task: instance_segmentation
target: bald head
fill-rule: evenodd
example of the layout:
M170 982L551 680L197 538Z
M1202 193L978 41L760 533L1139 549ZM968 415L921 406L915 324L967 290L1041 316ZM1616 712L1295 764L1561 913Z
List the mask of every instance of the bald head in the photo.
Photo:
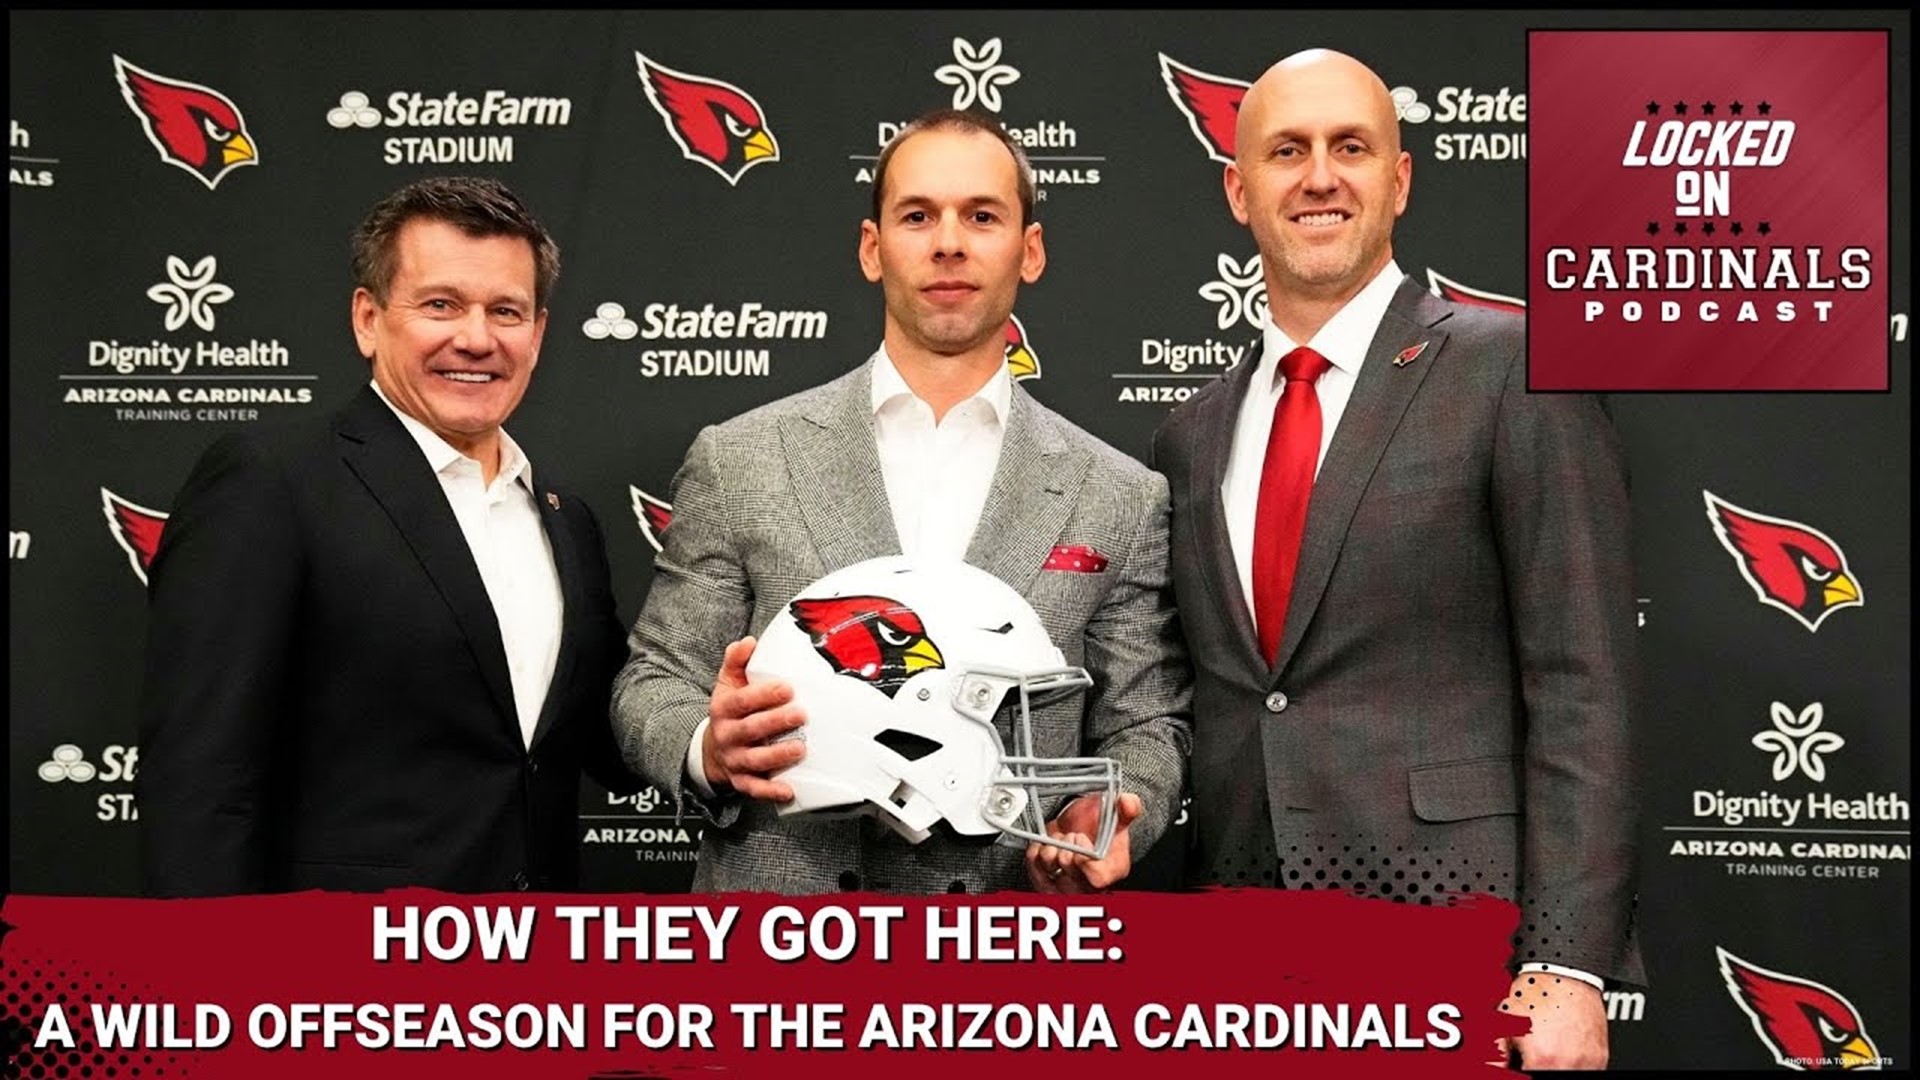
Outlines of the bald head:
M1316 48L1291 55L1268 69L1246 92L1238 115L1235 159L1223 172L1225 193L1235 218L1250 227L1263 258L1270 312L1276 324L1296 342L1303 342L1391 263L1393 225L1406 206L1411 183L1411 156L1402 150L1394 105L1387 86L1372 70L1347 54Z
M1362 118L1386 140L1385 148L1396 155L1400 150L1398 121L1388 87L1374 71L1355 58L1334 50L1317 48L1297 52L1275 63L1252 84L1242 101L1237 120L1236 137L1237 156L1263 151L1272 132L1275 112L1290 120L1295 117L1307 119L1334 114Z

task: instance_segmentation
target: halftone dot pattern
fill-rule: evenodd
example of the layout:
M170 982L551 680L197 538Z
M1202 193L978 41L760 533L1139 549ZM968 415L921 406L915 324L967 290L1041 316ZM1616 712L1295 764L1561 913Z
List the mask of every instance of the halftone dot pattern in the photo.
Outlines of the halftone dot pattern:
M5 1056L4 1077L37 1080L142 1080L149 1078L187 1078L178 1055L145 1049L127 1050L102 1048L94 1028L91 1007L95 1002L125 1004L161 1000L157 990L63 967L59 961L10 951L10 955L0 959L0 1050ZM33 1043L50 1004L62 1007L74 1045L70 1048L55 1042L37 1049Z
M1513 870L1490 859L1473 860L1451 849L1423 845L1391 844L1330 836L1323 842L1286 844L1275 860L1279 879L1285 887L1303 889L1337 888L1365 897L1382 898L1404 903L1452 905L1462 894L1477 893L1510 899L1514 893Z

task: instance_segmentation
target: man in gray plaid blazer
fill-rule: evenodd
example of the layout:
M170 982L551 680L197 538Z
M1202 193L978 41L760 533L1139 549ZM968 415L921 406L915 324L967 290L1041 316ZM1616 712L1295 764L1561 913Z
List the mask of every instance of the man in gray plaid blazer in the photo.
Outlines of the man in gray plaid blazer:
M1046 261L1026 157L992 119L944 109L913 122L884 149L876 169L873 218L862 224L860 266L886 297L883 347L865 364L842 378L701 431L672 484L673 515L615 692L612 716L628 762L705 823L695 890L977 892L1028 886L1042 891L1081 892L1111 887L1164 831L1178 802L1188 750L1189 674L1169 595L1166 481L1037 403L1010 378L1004 332L1019 283L1038 280ZM754 640L801 589L827 573L873 557L899 553L922 559L959 558L996 575L1027 599L1068 664L1086 667L1094 687L1081 697L1034 710L1036 755L1113 757L1123 770L1116 836L1101 860L1040 843L1020 849L940 834L911 845L874 820L777 816L792 788L771 776L806 752L803 740L771 741L806 721L786 685L745 681ZM1085 795L1057 811L1048 834L1083 841L1094 833L1099 799Z
M1390 237L1413 178L1387 86L1354 58L1313 49L1277 63L1243 97L1225 194L1261 250L1270 314L1262 350L1174 410L1155 438L1154 461L1172 485L1176 594L1196 666L1193 795L1198 882L1345 889L1427 903L1446 892L1494 893L1523 907L1510 1006L1534 1021L1517 1045L1526 1068L1600 1067L1607 1059L1602 980L1642 978L1629 930L1635 878L1635 810L1629 734L1635 630L1624 462L1620 444L1595 398L1527 393L1523 322L1514 316L1450 304L1427 294L1394 264Z

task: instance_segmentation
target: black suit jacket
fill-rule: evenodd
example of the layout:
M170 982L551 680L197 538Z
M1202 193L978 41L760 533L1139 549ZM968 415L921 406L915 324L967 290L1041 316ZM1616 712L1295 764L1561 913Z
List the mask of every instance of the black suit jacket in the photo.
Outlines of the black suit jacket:
M1172 561L1178 609L1196 667L1193 775L1197 879L1215 884L1339 888L1418 901L1442 892L1485 892L1518 900L1525 913L1515 960L1553 963L1635 983L1643 979L1628 929L1635 888L1635 800L1630 748L1635 635L1624 456L1610 423L1592 396L1527 393L1522 320L1447 303L1404 281L1379 326L1315 482L1277 665L1261 656L1227 534L1220 489L1237 421L1257 360L1246 361L1175 409L1155 437L1154 462L1169 478L1173 503Z
M177 498L149 574L150 618L137 780L147 888L158 895L216 895L320 888L368 890L414 884L458 892L570 888L576 883L578 777L583 767L616 791L638 784L618 763L607 714L612 679L625 655L600 529L585 502L540 484L536 498L561 583L565 614L557 664L530 749L520 733L501 635L481 577L438 479L395 414L367 387L335 416L224 437L204 454Z

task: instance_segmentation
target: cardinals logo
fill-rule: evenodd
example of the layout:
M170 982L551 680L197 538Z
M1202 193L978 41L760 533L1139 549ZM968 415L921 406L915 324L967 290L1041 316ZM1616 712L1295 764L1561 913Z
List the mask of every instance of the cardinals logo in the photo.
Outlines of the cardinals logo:
M207 86L160 76L142 69L114 55L115 71L124 99L142 123L149 141L159 150L161 159L194 175L212 190L231 169L260 163L258 148L237 106L223 94Z
M122 498L102 486L100 490L105 515L114 538L127 554L132 569L143 585L148 583L147 571L153 560L168 514L142 507Z
M1187 119L1191 130L1213 160L1223 164L1234 162L1236 127L1240 104L1250 86L1248 82L1205 73L1178 63L1164 54L1158 54L1162 75L1170 97Z
M750 166L779 160L778 146L756 101L742 89L722 81L675 71L656 63L636 51L639 75L648 99L663 120L685 158L711 168L733 186Z
M662 550L664 532L672 520L673 509L671 504L658 499L631 485L629 489L634 513L643 536L657 553Z
M1866 1034L1859 1013L1842 995L1820 983L1760 968L1716 946L1720 970L1733 999L1750 1018L1757 1036L1772 1051L1778 1065L1802 1071L1857 1069L1877 1070L1883 1060Z
M815 650L840 674L867 681L891 698L917 672L944 667L942 653L930 639L919 616L912 609L895 600L869 594L860 596L796 600L789 606L798 626L808 635Z
M1822 532L1802 523L1756 513L1733 505L1703 489L1707 515L1720 542L1733 557L1740 572L1762 603L1785 612L1812 632L1835 610L1864 605L1863 589L1839 546Z
M1454 303L1488 308L1523 315L1526 310L1525 300L1472 288L1446 277L1430 267L1427 271L1432 295Z
M1005 327L1005 354L1010 376L1015 381L1041 377L1040 362L1030 343L1023 324L1011 313Z

